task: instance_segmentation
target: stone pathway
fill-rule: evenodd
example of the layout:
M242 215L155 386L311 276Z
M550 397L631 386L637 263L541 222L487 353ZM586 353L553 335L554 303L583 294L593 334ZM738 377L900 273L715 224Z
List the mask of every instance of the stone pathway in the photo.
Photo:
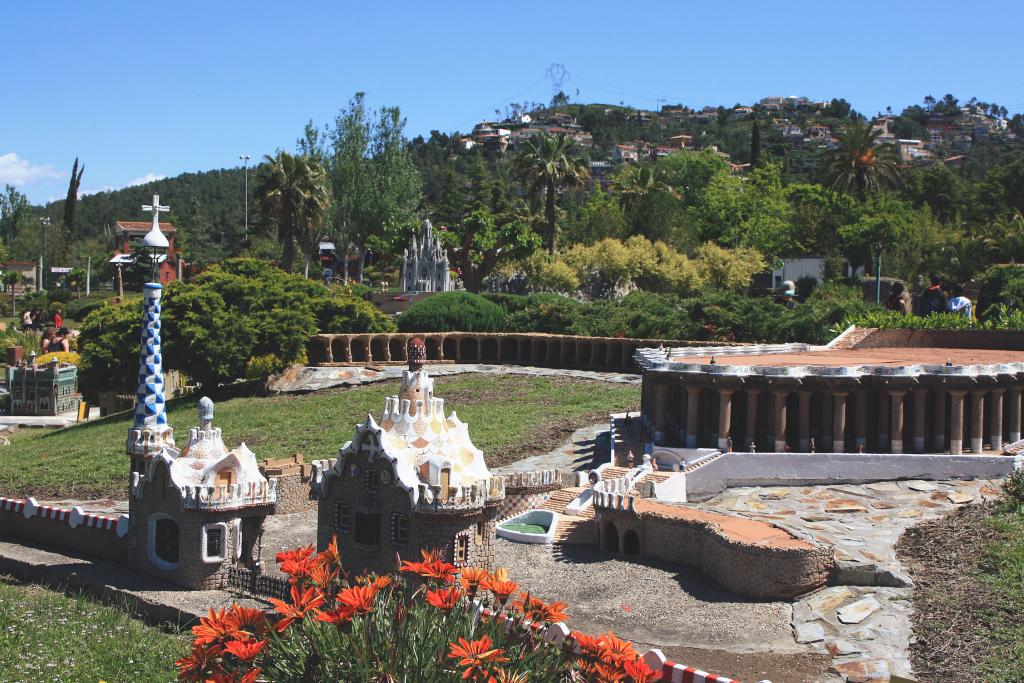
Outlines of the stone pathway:
M288 369L281 375L272 379L268 384L270 391L284 393L304 393L344 386L354 386L399 378L406 367L402 365L393 366L337 367L296 366ZM642 380L639 374L616 372L603 372L528 366L481 364L429 364L425 367L432 377L470 373L491 374L510 374L569 377L589 380L640 385Z
M831 670L839 681L887 680L891 674L912 677L907 648L912 637L909 616L912 582L896 555L895 544L906 528L922 520L942 516L958 506L997 498L1000 482L990 480L933 482L913 480L866 484L801 487L753 487L729 489L700 505L713 510L736 513L806 534L834 546L839 567L834 586L818 590L793 603L792 623L796 641L832 658Z
M586 471L608 461L608 423L596 423L576 430L565 443L558 448L547 453L529 457L506 466L490 469L495 475L550 469L558 469L578 471Z

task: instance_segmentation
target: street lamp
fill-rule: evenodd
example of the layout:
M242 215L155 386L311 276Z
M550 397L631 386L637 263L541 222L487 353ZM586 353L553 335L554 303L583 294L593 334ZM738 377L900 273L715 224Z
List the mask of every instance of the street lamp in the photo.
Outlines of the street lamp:
M248 234L248 194L247 171L247 164L251 157L247 154L238 156L240 160L243 160L245 183L244 195L245 207L245 220L244 237L247 242Z
M45 258L48 247L48 228L51 224L51 220L49 216L45 216L40 219L43 226L44 238L44 248L40 258L40 269L39 286L40 290L45 289Z

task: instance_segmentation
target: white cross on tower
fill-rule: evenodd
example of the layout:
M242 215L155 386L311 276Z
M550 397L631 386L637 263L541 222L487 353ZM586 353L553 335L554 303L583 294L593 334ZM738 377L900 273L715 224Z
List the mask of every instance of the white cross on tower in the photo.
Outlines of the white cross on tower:
M153 212L153 229L159 230L159 214L162 212L169 212L169 206L159 204L159 194L153 195L152 205L142 205L142 211Z

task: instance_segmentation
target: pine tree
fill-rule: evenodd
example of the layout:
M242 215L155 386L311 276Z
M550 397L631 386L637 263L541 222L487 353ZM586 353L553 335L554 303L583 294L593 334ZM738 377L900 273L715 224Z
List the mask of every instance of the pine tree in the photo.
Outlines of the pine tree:
M72 171L66 201L64 207L64 223L63 227L64 237L64 246L65 250L69 247L71 238L75 235L74 230L76 206L82 175L84 172L84 163L79 170L79 160L76 156Z
M759 162L761 154L761 148L760 129L759 122L755 121L752 128L751 141L750 164L752 168L756 167Z

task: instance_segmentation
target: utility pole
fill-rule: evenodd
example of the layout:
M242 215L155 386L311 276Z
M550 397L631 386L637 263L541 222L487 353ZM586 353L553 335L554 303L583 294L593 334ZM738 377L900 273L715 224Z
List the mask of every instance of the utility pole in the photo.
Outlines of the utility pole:
M91 282L91 256L88 256L87 259L86 288L86 294L87 298L91 292L90 280Z
M46 282L45 279L45 257L48 247L48 228L51 224L51 220L49 216L45 216L40 219L43 226L44 236L44 247L42 255L40 257L40 290L45 289Z
M248 193L247 170L247 164L251 157L247 154L239 156L240 160L243 160L245 181L244 197L245 203L245 219L244 236L246 242L248 238Z

